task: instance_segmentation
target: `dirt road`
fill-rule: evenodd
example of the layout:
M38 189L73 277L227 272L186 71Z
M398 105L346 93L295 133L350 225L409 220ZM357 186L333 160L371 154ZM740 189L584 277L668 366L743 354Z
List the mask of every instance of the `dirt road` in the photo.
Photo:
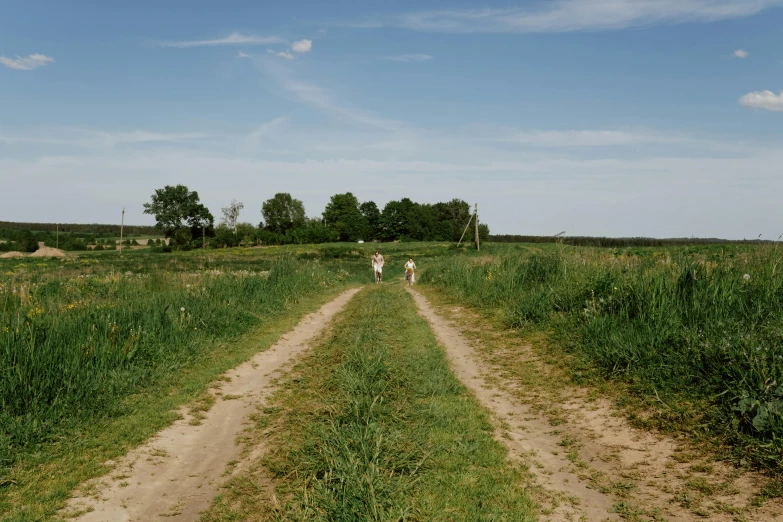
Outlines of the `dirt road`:
M765 482L764 477L738 469L700 454L687 442L632 427L608 400L597 397L589 390L575 386L558 370L539 360L529 345L520 345L516 333L476 332L475 324L487 323L463 308L435 308L418 292L410 290L422 316L427 320L450 358L453 371L495 418L497 440L506 445L511 460L526 465L543 489L539 500L545 507L542 520L555 521L585 520L590 521L617 520L621 515L625 520L738 521L783 521L783 504L780 499L758 502L756 495ZM471 327L459 323L466 318Z
M559 498L545 520L558 521L578 520L583 516L589 521L616 520L617 516L610 513L613 504L612 499L588 487L570 470L571 466L560 443L561 439L551 434L552 428L533 415L527 406L516 401L511 395L487 381L488 368L476 355L472 346L456 327L440 316L424 297L414 290L409 290L413 296L421 315L429 322L434 333L447 352L453 371L465 386L469 388L479 401L494 414L497 422L496 438L508 448L511 459L527 465L532 458L537 465L530 466L530 470L547 490L554 493Z
M111 475L85 488L87 495L70 500L69 510L82 513L74 519L84 522L144 522L152 520L193 521L199 519L199 513L209 506L223 477L231 473L231 464L239 458L242 448L235 440L248 416L264 405L264 401L272 391L274 375L308 348L309 343L326 328L333 316L339 312L359 290L352 288L305 318L290 332L281 337L275 345L224 375L221 388L212 391L216 403L205 414L196 418L183 411L183 418L122 459Z

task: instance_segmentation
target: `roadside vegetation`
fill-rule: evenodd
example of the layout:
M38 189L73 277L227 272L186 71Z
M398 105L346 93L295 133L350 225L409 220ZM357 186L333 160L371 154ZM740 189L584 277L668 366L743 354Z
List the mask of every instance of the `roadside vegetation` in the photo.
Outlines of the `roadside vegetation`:
M713 441L738 464L757 466L780 475L783 450L783 273L780 268L783 252L775 246L712 246L664 249L593 249L553 245L522 256L511 252L480 260L465 258L441 259L423 273L420 280L488 314L500 315L507 327L518 329L533 338L543 338L551 350L564 354L572 377L578 382L607 380L621 385L645 410L631 414L640 425L680 431Z
M527 479L524 472L509 469L502 446L494 439L492 425L471 394L455 378L427 323L417 315L413 300L397 284L367 288L353 300L335 323L332 332L295 368L271 406L258 415L247 437L251 448L262 443L268 454L230 481L202 521L239 520L302 520L519 521L536 520L536 507L524 489Z
M269 345L303 315L357 279L347 270L328 261L277 256L221 256L216 259L193 255L173 257L142 253L122 257L98 252L80 258L0 260L0 520L38 520L53 513L79 481L101 471L101 463L141 441L172 420L173 410L197 395L219 374ZM247 342L244 336L252 332L257 343ZM273 337L258 343L258 336L272 333Z

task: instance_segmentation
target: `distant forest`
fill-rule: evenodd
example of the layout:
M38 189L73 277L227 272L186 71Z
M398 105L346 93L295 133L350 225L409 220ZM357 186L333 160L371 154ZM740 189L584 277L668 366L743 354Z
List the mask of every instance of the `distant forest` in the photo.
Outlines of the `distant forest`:
M119 237L120 233L120 225L96 224L79 224L31 223L0 221L0 230L29 230L35 232L51 232L55 233L59 227L59 232L72 233L80 233L91 234L106 237ZM159 235L161 231L154 226L140 226L124 225L124 233L127 235Z
M724 244L773 243L773 241L756 239L752 240L731 240L715 238L662 238L664 239L642 237L624 238L593 237L587 236L560 237L552 236L505 235L490 235L488 241L502 243L560 243L572 246L604 247L611 248L634 247L654 247L677 246Z

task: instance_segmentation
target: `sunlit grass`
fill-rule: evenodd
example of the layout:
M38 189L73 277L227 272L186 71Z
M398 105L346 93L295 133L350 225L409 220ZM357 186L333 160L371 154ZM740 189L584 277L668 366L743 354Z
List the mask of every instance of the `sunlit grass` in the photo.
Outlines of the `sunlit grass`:
M783 452L783 290L782 251L773 246L719 248L714 246L691 249L628 249L620 250L562 247L551 247L534 255L502 254L481 264L466 258L442 259L422 273L421 282L434 285L488 313L500 313L509 327L547 332L551 343L572 354L572 374L577 380L597 373L604 379L622 381L643 396L651 397L665 409L667 428L688 430L708 428L713 435L734 444L738 459L779 470Z

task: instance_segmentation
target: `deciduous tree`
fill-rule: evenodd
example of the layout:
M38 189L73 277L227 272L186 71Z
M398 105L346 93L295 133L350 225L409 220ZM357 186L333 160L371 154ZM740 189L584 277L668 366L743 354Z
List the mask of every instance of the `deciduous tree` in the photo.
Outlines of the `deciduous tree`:
M304 205L300 200L295 199L288 193L277 193L274 197L264 202L262 206L262 212L266 225L266 229L277 234L284 234L290 230L296 229L304 225L306 219Z
M375 202L371 201L363 202L359 207L365 222L364 224L365 228L364 239L371 240L380 238L380 223L381 213Z
M156 219L156 227L164 231L165 235L172 238L177 246L183 247L190 244L191 236L190 230L184 230L188 227L192 229L211 228L214 223L214 218L207 208L201 203L197 191L190 191L185 185L167 186L162 189L157 189L151 197L151 201L144 204L144 213L154 215Z
M239 214L244 207L243 203L232 199L232 200L228 207L225 207L221 209L223 217L221 222L236 233Z
M363 215L359 208L359 203L357 198L350 192L342 194L337 194L332 196L323 213L323 217L327 226L339 233L339 241L355 241L362 238L365 228Z

